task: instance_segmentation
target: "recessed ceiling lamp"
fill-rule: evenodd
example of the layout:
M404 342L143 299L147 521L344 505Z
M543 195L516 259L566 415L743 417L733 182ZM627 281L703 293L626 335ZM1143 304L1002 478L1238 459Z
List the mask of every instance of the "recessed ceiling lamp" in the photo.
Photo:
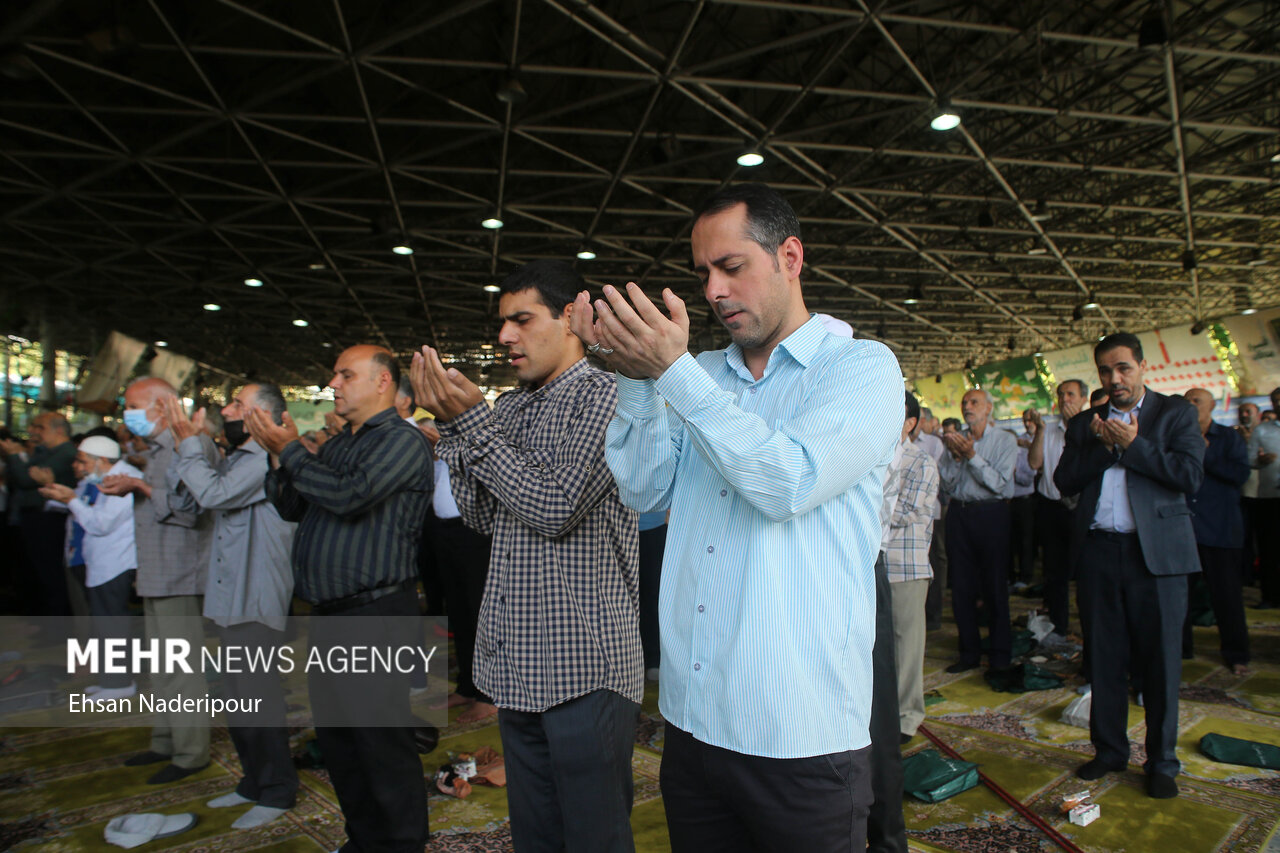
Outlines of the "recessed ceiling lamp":
M332 343L328 342L322 342L322 347L326 348L330 348L333 346Z
M327 269L327 265L322 262L318 261L314 261L308 264L308 269L312 271L318 271Z
M491 217L487 218L481 222L482 227L491 230L501 229L505 225L499 214L496 210Z
M492 293L499 293L501 289L498 285L490 284L484 286L483 289L485 292Z
M307 327L309 324L307 320L303 319L296 319L292 321L294 326L299 327Z
M938 111L932 119L929 126L936 131L949 131L961 125L961 117L950 105L949 99L943 98L938 101Z
M257 288L263 286L263 282L261 279L254 277L244 279L244 284L249 287Z
M903 300L905 305L916 305L925 299L923 285L916 284L911 289L909 296Z
M1257 312L1257 308L1250 307L1241 311L1241 315L1251 315Z
M583 260L594 260L597 256L595 252L588 248L585 247L577 252L577 258Z
M755 167L761 165L764 161L765 157L757 150L753 149L742 153L736 158L737 165L745 167Z
M207 303L203 305L204 310L214 312L221 310L221 305L214 303Z
M154 346L159 347L168 347L167 341L161 340L154 341Z
M1096 295L1094 292L1090 292L1088 298L1083 307L1087 309L1095 309L1099 307L1099 303Z
M480 345L480 349L488 351L493 349L493 345L487 343Z
M405 241L400 241L391 247L391 251L397 255L406 256L412 255L414 253L414 249Z

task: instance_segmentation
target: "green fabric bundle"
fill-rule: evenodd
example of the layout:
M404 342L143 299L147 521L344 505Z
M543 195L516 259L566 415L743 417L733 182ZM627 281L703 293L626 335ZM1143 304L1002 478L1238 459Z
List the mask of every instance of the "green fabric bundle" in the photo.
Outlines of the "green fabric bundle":
M971 762L946 757L937 751L929 748L904 759L902 763L904 791L925 802L936 803L977 786L979 779L977 765Z
M1280 746L1261 743L1235 738L1215 733L1208 733L1201 738L1199 746L1201 752L1215 761L1230 764L1276 770L1280 770Z

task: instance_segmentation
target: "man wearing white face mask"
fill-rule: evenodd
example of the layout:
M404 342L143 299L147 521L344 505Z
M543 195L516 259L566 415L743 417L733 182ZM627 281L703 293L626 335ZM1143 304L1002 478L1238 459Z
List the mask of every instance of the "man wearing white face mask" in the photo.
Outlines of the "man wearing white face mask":
M117 474L104 479L100 490L107 495L133 494L137 558L137 592L143 599L147 639L184 639L193 650L203 646L202 601L210 553L211 515L204 513L176 474L174 440L164 413L163 401L176 397L175 389L162 379L146 378L134 382L126 389L124 421L131 432L146 441L147 448L142 455L148 460L142 478ZM149 750L125 760L126 767L169 762L146 781L151 785L178 781L209 765L209 731L207 723L199 724L193 715L164 715L153 729ZM157 698L200 697L209 692L201 670L192 666L194 672L155 673L151 676L152 690ZM218 466L217 450L210 450L210 465Z
M106 476L142 477L142 472L121 458L119 444L110 438L95 434L82 440L76 455L76 463L85 473L84 484L94 486L81 495L69 487L56 483L41 487L40 494L47 499L64 503L84 533L81 547L86 571L85 582L87 599L93 622L93 635L97 638L127 637L128 605L137 563L135 543L132 494L112 495L100 494L98 487ZM136 684L129 675L103 672L98 684L85 689L85 694L98 699L126 698L137 693Z

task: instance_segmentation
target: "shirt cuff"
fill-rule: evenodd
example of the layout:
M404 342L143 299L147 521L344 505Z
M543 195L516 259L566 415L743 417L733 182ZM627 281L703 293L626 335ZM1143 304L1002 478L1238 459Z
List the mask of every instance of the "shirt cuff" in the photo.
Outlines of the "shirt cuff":
M185 438L180 442L177 448L178 455L182 458L189 458L202 454L202 447L199 435L193 435Z
M644 419L660 416L664 413L665 405L661 396L658 392L654 381L650 379L636 379L616 374L617 399L616 411L638 419Z
M282 467L292 474L294 468L296 468L301 460L311 455L302 445L300 441L295 440L286 445L277 456Z
M685 353L663 372L662 376L654 381L655 388L681 417L685 418L699 407L708 397L723 391L699 364L691 354Z
M988 467L986 462L980 455L976 454L971 459L967 460L967 463L972 465L976 468Z
M486 403L482 402L473 406L452 420L435 422L442 439L457 437L483 426L490 418L492 411Z

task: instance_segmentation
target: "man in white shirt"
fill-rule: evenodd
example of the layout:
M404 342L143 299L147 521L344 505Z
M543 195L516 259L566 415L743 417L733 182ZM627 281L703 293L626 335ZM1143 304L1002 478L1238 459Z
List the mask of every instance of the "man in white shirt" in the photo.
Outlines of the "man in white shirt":
M1257 488L1254 509L1259 556L1259 573L1261 584L1261 600L1257 607L1263 609L1280 606L1280 462L1280 420L1261 420L1252 431L1247 445L1252 466L1258 470ZM1273 409L1280 412L1280 387L1270 393Z
M78 496L69 486L53 483L40 488L40 494L47 499L64 503L77 523L84 529L83 551L86 570L86 594L91 614L93 635L98 638L127 636L128 606L137 566L132 494L110 495L94 491L93 497ZM85 479L96 484L109 475L143 476L139 470L122 459L118 442L103 436L91 436L82 440L76 454L76 462L86 473ZM103 672L99 683L86 689L85 694L100 699L126 698L136 694L137 688L130 675Z
M1068 600L1072 561L1070 553L1073 500L1064 500L1053 479L1064 448L1066 423L1083 409L1088 398L1088 388L1080 379L1068 379L1059 384L1057 390L1059 418L1057 422L1044 422L1037 413L1032 412L1037 428L1027 455L1027 465L1041 474L1036 484L1036 523L1044 557L1044 602L1054 626L1054 633L1064 638L1068 631ZM1088 673L1081 672L1088 681Z

